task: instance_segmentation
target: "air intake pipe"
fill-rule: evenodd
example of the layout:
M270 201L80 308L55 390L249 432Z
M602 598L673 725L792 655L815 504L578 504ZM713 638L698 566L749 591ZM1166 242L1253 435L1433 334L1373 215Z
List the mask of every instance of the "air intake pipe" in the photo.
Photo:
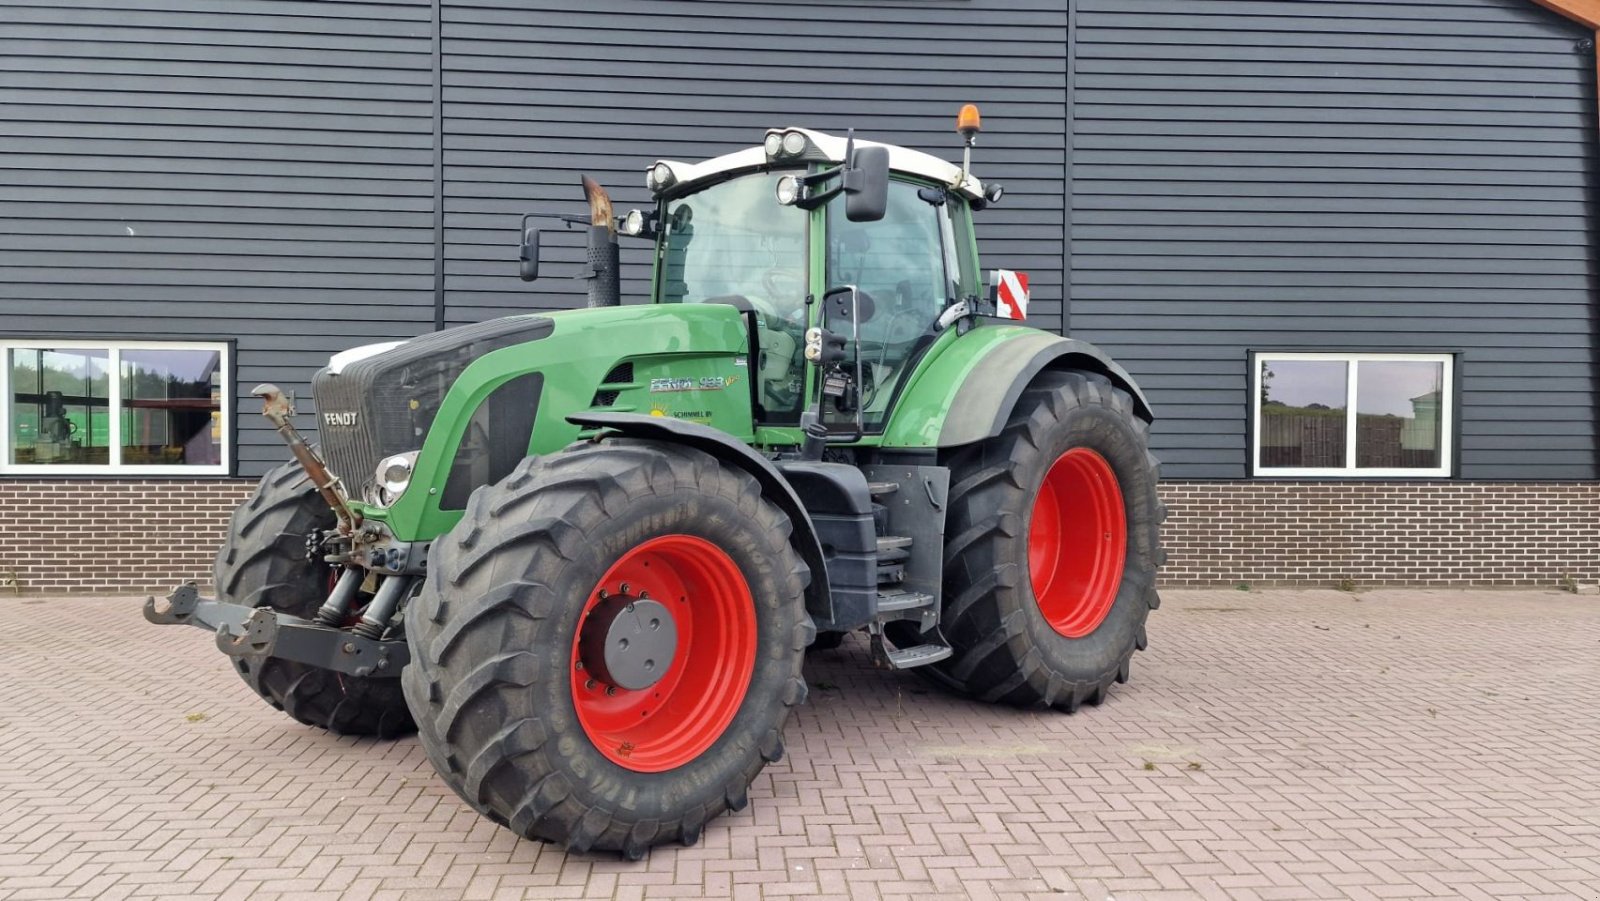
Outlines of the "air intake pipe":
M583 176L582 182L590 210L590 225L587 241L587 268L581 277L588 282L587 307L620 306L620 262L615 220L610 199L604 189L589 177Z

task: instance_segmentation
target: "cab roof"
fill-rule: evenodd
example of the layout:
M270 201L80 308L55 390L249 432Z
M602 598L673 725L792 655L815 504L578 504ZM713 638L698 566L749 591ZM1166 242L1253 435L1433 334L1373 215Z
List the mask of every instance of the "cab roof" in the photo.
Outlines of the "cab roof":
M647 174L659 164L665 164L674 174L673 182L665 189L675 194L700 183L738 171L805 162L844 163L847 143L847 138L798 127L767 130L767 135L796 132L804 136L807 142L805 150L797 156L770 157L763 145L743 149L696 163L660 159L646 169ZM981 200L984 196L983 184L969 172L963 179L960 167L930 154L909 148L856 139L857 146L883 146L889 151L890 171L921 177L947 186L971 200Z

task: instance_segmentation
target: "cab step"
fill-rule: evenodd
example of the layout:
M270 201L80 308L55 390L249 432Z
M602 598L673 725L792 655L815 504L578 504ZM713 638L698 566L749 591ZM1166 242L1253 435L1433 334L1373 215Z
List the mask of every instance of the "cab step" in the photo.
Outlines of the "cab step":
M883 535L877 537L877 548L879 555L889 551L909 548L913 542L913 538L906 536L897 536Z
M935 663L949 657L953 650L947 646L928 644L919 645L901 649L888 644L880 634L877 638L877 646L880 653L893 669L908 669Z
M902 612L910 610L918 610L931 607L936 600L933 596L925 593L905 590L896 590L892 591L879 591L877 609L880 614Z

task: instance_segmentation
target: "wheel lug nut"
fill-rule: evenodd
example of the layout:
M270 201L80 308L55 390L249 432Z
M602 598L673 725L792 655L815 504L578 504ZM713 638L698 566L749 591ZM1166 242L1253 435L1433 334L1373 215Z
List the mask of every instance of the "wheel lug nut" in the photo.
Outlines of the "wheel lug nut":
M596 687L597 683L594 679L587 679L585 683L585 688L588 690L592 690Z
M620 586L620 593L625 595L629 593L630 584L623 582Z
M616 686L607 686L606 691L607 696L614 696L616 693Z

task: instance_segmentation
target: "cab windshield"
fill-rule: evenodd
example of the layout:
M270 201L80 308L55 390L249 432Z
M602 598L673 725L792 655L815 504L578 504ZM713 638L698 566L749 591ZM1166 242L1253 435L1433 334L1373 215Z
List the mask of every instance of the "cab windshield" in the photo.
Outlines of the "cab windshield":
M760 173L738 177L666 203L660 254L660 301L664 303L745 302L758 313L760 353L751 374L761 381L759 419L770 422L797 422L803 388L803 367L799 366L805 318L808 213L798 208L778 205L774 185L782 173Z
M737 178L668 202L664 221L661 301L667 303L700 302L737 295L749 300L758 307L771 307L782 316L804 310L807 214L798 208L779 206L773 192L779 173L763 173Z

